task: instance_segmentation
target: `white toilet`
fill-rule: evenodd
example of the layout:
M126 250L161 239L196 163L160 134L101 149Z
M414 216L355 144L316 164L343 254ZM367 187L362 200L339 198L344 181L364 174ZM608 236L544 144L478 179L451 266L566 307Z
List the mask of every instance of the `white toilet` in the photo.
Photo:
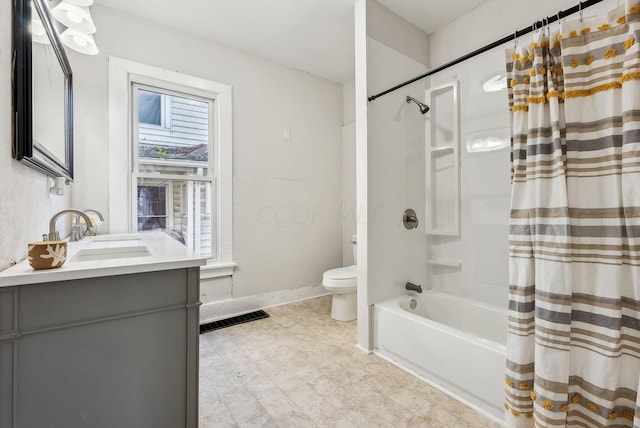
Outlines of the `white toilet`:
M326 271L323 275L322 285L333 294L331 310L331 316L334 320L341 321L351 321L356 319L357 315L357 302L356 298L357 284L357 266L355 264L350 266L333 269ZM356 262L356 235L352 235L352 243L354 263Z

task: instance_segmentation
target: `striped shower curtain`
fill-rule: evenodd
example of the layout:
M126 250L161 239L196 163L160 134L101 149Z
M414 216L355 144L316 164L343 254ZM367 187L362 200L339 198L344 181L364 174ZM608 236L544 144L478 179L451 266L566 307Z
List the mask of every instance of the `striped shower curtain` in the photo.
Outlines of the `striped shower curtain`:
M625 5L604 16L563 23L554 33L546 28L535 35L532 45L507 52L512 134L512 193L510 231L510 278L505 407L507 427L640 427L640 409L637 394L640 377L640 103L640 0L628 0Z

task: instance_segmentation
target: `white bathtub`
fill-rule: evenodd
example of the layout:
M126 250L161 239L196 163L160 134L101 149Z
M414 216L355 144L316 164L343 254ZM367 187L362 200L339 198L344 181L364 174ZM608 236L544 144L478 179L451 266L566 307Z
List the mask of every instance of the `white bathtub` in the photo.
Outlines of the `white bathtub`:
M434 386L496 420L503 421L505 354L507 330L507 309L436 291L427 291L423 293L403 296L374 305L374 341L375 353L408 371L412 372ZM413 298L418 305L412 311L410 304Z

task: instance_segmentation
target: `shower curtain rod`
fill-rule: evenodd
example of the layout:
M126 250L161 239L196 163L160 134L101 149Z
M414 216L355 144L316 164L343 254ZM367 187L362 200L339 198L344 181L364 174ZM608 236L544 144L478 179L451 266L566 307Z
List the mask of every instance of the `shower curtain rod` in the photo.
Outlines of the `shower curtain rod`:
M368 97L368 101L370 102L384 95L394 91L419 80L444 70L476 56L508 42L516 39L546 25L550 24L575 13L580 12L584 9L599 3L604 0L586 0L571 8L560 11L557 15L545 18L544 20L536 21L530 26L517 31L513 34L509 35L478 49L466 54L414 78L399 84L391 88L377 94Z

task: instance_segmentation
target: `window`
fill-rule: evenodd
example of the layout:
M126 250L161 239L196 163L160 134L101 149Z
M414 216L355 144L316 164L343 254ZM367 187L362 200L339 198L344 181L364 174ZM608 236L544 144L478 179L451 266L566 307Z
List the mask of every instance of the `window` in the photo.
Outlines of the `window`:
M116 58L109 57L110 143L110 203L109 228L111 233L153 230L162 230L198 253L208 257L215 266L232 266L231 133L231 87L214 82Z
M132 117L133 183L137 183L135 211L137 230L161 229L201 255L216 258L216 240L212 209L215 192L213 185L215 179L214 170L211 166L211 154L215 153L215 129L213 125L213 114L216 102L215 98L177 91L162 87L162 82L155 82L156 87L135 82L131 83L132 97Z

